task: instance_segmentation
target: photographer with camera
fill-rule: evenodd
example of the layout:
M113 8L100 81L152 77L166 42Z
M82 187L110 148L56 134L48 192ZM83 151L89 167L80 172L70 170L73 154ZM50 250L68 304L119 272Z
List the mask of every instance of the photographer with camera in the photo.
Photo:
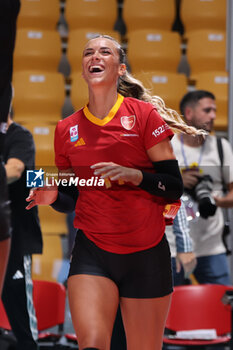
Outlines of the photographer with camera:
M186 208L190 225L190 234L193 240L194 246L194 252L197 258L197 265L193 273L199 283L212 283L228 285L231 284L230 273L227 258L227 250L223 235L225 228L224 216L221 208L228 208L233 207L233 155L231 147L229 143L226 139L221 139L222 153L222 157L220 154L217 137L211 133L206 136L190 136L186 134L176 134L172 141L173 148L181 169L185 192L183 198ZM183 97L180 103L180 110L187 124L198 129L203 129L209 133L213 130L214 120L216 117L216 106L215 97L212 93L202 90L197 90L188 93ZM228 192L224 194L223 187L224 182L227 186Z

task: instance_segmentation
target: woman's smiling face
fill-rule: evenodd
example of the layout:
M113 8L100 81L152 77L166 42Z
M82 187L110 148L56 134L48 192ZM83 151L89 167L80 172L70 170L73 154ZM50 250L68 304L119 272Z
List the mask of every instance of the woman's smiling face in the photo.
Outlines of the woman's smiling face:
M113 40L106 38L102 37L98 37L89 41L86 45L83 52L82 66L83 72L83 76L86 81L90 86L99 85L108 85L109 87L113 85L117 86L117 83L119 76L124 74L125 70L125 65L119 63L119 51L117 45Z

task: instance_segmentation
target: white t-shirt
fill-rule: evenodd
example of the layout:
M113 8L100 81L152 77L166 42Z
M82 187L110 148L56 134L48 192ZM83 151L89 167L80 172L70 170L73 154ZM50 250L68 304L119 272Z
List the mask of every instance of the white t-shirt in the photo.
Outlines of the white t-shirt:
M208 135L205 140L204 145L197 147L191 147L183 144L180 140L179 136L177 134L173 137L172 142L174 152L179 163L180 168L192 167L193 164L197 164L202 171L203 174L207 174L211 176L213 180L213 189L212 194L219 196L223 196L222 189L222 181L221 166L217 146L216 137L212 135ZM214 216L211 216L206 219L200 217L194 221L190 220L190 234L193 240L195 256L206 256L224 253L226 250L222 241L222 234L224 225L224 221L222 209L218 207ZM226 184L233 182L233 153L230 144L226 139L222 139L223 153L224 157L223 168L223 174Z

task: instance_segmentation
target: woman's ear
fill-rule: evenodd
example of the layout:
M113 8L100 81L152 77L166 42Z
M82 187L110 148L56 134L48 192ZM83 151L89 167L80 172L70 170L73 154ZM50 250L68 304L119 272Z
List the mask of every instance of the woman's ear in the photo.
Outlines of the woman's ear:
M126 65L122 63L121 65L120 63L119 74L121 76L123 76L125 74L126 70Z

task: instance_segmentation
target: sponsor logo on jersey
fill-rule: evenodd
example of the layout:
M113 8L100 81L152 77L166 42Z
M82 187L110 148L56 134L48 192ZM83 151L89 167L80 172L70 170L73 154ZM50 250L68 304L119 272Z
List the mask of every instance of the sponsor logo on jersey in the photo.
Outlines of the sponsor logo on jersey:
M78 146L82 146L86 144L83 138L81 137L75 144L74 146L77 147Z
M139 135L137 134L120 134L121 137L139 137Z
M121 123L123 127L127 130L131 130L134 126L135 125L136 117L135 115L130 115L132 116L122 116L121 119Z
M71 127L70 128L70 141L73 142L77 141L78 139L78 125L76 125Z
M168 204L165 206L163 214L166 219L173 219L174 221L174 217L175 218L180 207L180 200L175 201L174 203Z

